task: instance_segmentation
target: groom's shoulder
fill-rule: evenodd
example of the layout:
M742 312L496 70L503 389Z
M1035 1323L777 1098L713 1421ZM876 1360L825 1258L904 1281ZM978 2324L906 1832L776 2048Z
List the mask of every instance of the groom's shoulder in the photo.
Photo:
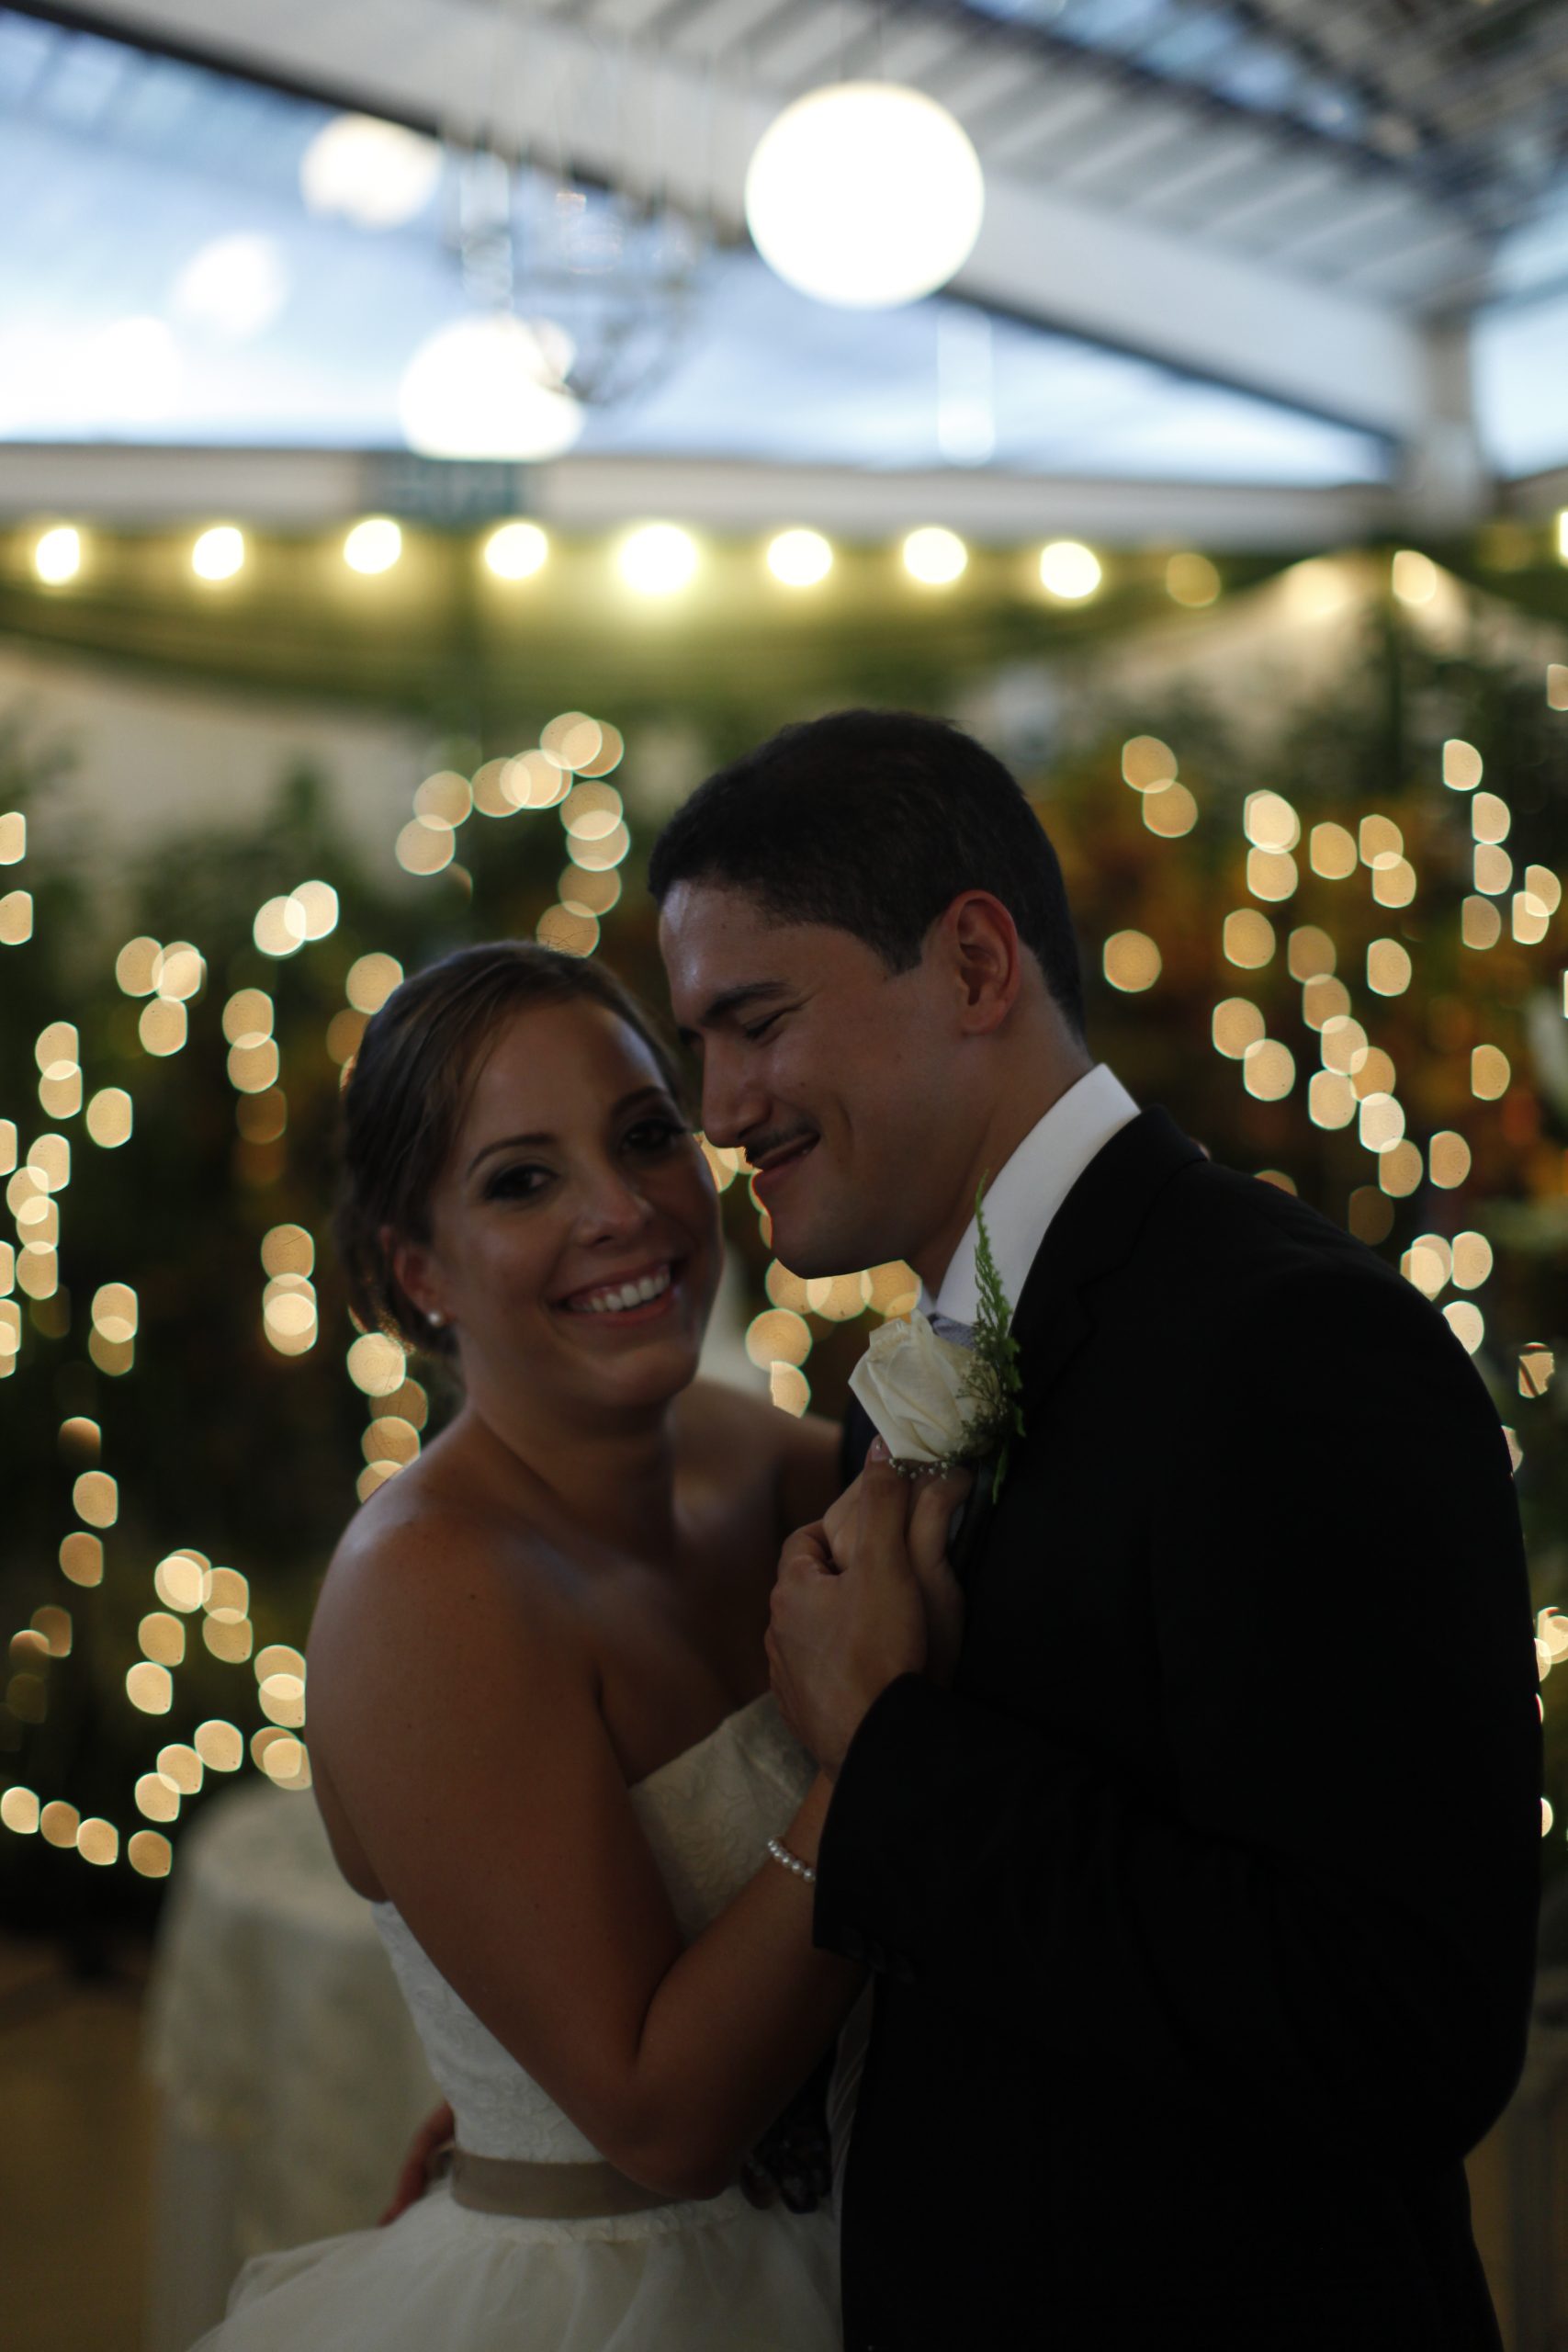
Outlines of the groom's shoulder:
M1390 1263L1343 1227L1293 1191L1275 1171L1264 1176L1246 1173L1205 1156L1188 1162L1162 1190L1142 1231L1136 1253L1140 1279L1168 1290L1184 1304L1202 1303L1205 1320L1252 1316L1265 1301L1350 1301L1374 1314L1401 1311L1408 1302L1423 1306Z

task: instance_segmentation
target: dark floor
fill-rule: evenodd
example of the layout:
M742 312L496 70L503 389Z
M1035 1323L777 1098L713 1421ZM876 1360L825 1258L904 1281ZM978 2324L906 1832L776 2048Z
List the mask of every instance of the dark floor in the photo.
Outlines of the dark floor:
M140 1983L145 1964L128 1955L128 1973L87 1983L73 1981L50 1947L0 1942L0 2338L10 2352L141 2352L155 2098L139 2071Z

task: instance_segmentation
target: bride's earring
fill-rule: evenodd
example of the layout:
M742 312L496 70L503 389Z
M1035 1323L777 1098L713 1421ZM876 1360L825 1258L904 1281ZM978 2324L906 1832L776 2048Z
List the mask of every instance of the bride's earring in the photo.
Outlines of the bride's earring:
M446 1328L448 1319L445 1313L434 1309L427 1311L426 1319L431 1329L439 1330Z

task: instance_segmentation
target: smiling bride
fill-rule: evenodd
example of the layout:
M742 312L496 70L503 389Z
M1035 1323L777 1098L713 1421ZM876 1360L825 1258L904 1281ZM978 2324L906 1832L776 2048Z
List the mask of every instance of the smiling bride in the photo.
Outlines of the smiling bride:
M346 1093L342 1244L358 1317L448 1358L464 1400L446 1432L358 1512L330 1566L309 1644L314 1786L340 1867L373 1913L457 2125L451 2175L393 2223L249 2264L209 2344L224 2351L618 2352L660 2345L693 2352L830 2352L840 2341L833 2217L753 2203L737 2182L748 2153L824 2057L861 1990L863 1971L811 1946L811 1871L830 1786L791 1736L770 1697L763 1639L781 1542L824 1513L835 1490L835 1431L694 1377L721 1261L716 1197L667 1054L642 1012L601 967L523 944L467 948L403 983L369 1025ZM953 1500L935 1481L912 1506L910 1545L940 1550Z

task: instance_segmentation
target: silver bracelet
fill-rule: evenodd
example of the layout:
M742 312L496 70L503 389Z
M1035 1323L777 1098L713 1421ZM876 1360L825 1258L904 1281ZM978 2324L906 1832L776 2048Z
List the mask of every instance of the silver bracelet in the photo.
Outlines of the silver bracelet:
M793 1854L778 1838L770 1837L766 1842L766 1849L769 1855L793 1874L810 1883L816 1883L817 1871Z

